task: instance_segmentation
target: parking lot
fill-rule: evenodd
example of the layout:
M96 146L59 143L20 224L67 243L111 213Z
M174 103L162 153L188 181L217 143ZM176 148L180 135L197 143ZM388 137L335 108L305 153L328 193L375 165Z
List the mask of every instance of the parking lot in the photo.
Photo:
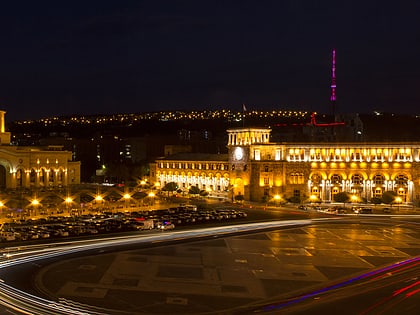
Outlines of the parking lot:
M246 212L226 207L211 208L197 207L190 205L183 205L181 206L174 206L164 209L145 210L141 211L109 212L91 213L87 214L67 216L63 215L59 216L47 216L24 220L18 219L11 222L5 222L1 225L0 234L0 238L1 242L24 241L65 237L136 231L155 229L164 230L169 230L177 227L200 224L230 222L248 217Z

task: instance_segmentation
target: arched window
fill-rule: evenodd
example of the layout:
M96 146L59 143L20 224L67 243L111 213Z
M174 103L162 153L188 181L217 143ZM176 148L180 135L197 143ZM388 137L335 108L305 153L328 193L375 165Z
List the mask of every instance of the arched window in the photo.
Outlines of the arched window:
M36 178L36 172L33 168L30 173L30 184L35 184Z
M374 176L373 180L375 185L383 185L385 181L385 177L383 175L379 174L378 174Z
M61 183L63 179L63 171L61 170L60 169L57 173L57 181Z
M22 187L23 185L23 171L22 169L18 169L16 173L16 186L18 187Z
M400 174L401 175L398 175L395 179L396 184L399 186L406 186L408 183L408 177L404 175Z
M321 181L321 177L317 174L313 174L311 177L311 181L316 185L319 185Z
M334 185L340 185L342 182L342 177L340 175L336 174L335 174L331 176L331 183Z
M53 172L55 171L51 168L49 172L49 179L50 185L53 185L55 172Z
M363 179L361 175L359 174L354 174L351 178L351 180L352 184L357 185L361 185L363 183Z

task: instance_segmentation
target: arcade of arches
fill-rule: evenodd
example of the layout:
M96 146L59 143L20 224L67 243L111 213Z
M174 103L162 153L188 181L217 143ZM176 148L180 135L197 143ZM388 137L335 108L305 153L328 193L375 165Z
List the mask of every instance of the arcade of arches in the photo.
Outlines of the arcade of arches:
M72 152L64 150L62 146L31 147L27 146L14 146L10 145L10 133L5 131L4 111L0 111L0 190L8 189L53 187L66 186L76 184L80 184L80 161L72 161Z

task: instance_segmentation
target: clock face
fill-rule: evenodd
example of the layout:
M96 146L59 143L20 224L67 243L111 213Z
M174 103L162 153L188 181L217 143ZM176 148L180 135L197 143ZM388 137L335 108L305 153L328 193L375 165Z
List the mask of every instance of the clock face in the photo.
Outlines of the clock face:
M235 147L234 154L234 158L237 160L241 160L243 157L243 149L239 147L237 147L236 149Z

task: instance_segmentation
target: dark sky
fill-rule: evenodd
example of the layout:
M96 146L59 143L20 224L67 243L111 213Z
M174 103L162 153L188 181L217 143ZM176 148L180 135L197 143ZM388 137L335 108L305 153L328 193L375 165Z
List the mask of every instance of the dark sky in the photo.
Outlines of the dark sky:
M328 113L331 75L331 52L334 47L337 52L337 111L367 113L377 110L418 115L420 100L420 0L393 1L350 0L346 1L314 0L230 0L106 1L80 1L2 1L0 5L0 107L8 112L7 120L30 119L70 114L131 113L163 110L212 109L226 108L241 111L243 102L249 110L290 109L315 111Z

